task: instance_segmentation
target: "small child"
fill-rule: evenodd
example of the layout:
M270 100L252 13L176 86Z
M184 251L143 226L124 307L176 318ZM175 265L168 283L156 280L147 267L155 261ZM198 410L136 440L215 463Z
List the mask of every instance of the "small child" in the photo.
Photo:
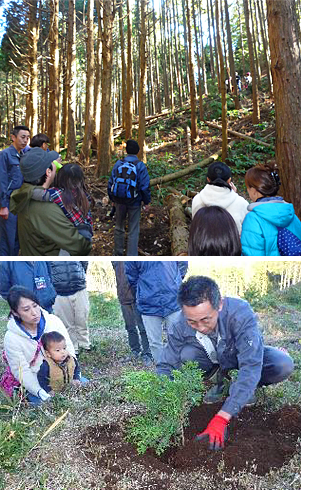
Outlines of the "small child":
M76 359L68 353L65 338L60 332L52 331L42 335L41 340L44 352L45 358L37 374L38 381L42 389L43 389L52 396L57 392L61 391L66 385L71 384L77 386L81 385L79 364Z
M91 198L87 192L84 180L84 175L82 170L78 164L65 164L59 171L57 175L57 187L46 189L35 188L32 195L32 199L40 201L48 201L56 203L62 210L67 217L77 228L80 234L90 241L92 240L93 232L93 224L90 210Z

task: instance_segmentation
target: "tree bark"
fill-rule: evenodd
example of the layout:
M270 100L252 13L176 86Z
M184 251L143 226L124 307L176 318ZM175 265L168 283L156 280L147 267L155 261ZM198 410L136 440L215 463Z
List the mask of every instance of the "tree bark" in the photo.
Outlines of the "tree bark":
M29 21L28 25L29 33L29 61L30 83L30 100L31 104L30 109L30 130L33 135L37 134L38 130L38 69L37 50L37 46L39 35L39 21L37 16L38 6L38 0L29 0Z
M146 0L141 0L141 28L140 51L140 71L139 94L139 122L138 139L138 143L140 150L138 155L139 159L146 163L145 136L145 114L146 92L146 77L147 73L146 58L146 49L145 51L146 43L147 32L146 25Z
M301 60L296 29L295 0L267 0L267 13L273 84L274 90L276 121L276 160L279 168L282 185L282 192L284 199L293 203L297 217L301 217L301 194L300 190L301 182Z
M75 0L69 0L68 23L68 33L67 37L68 41L67 58L67 76L68 98L68 136L67 155L68 159L76 155L76 81L76 31L75 8Z
M192 143L195 143L198 139L198 133L197 120L196 107L195 84L194 71L193 56L192 37L191 24L191 20L189 4L189 0L186 0L187 29L188 37L188 45L189 51L188 55L189 61L189 71L190 91L191 113L191 135Z
M53 150L59 151L60 147L60 131L59 108L59 34L58 30L59 24L59 0L53 0L50 4L50 21L49 44L50 47L49 52L49 85L48 89L49 93L48 114L48 135Z
M129 0L127 0L127 66L126 81L127 85L126 90L125 118L125 128L126 132L125 134L126 140L130 139L132 135L132 81L132 38L131 17L131 13L129 7Z
M260 112L258 96L258 89L257 84L255 63L253 46L251 33L250 26L250 16L249 11L248 0L243 0L244 9L245 15L246 29L247 33L249 54L251 71L252 81L252 89L253 111L253 116L252 120L253 124L258 124L260 119Z
M227 156L227 147L228 143L227 138L227 109L226 94L225 79L224 64L222 47L220 35L219 22L219 0L215 0L216 16L216 34L218 51L219 55L220 67L221 85L220 88L221 92L222 114L222 160L224 161Z
M171 252L173 256L187 255L188 249L189 232L185 214L180 198L174 194L170 194L165 198L165 203L169 212L170 222Z
M113 41L112 36L113 24L115 13L115 0L112 0L103 2L103 29L101 29L102 47L102 57L103 61L102 65L102 90L100 127L98 147L98 159L97 163L96 174L98 176L108 175L111 160L110 145L112 130L112 100L111 93L112 71L112 63Z
M230 26L228 6L228 2L229 1L225 0L225 16L227 36L228 44L229 56L229 60L231 75L233 83L232 83L234 90L233 97L235 104L235 108L238 109L240 108L240 104L238 94L238 89L236 80L234 60L232 42L231 31Z
M93 38L94 20L94 0L88 0L87 15L87 62L86 85L86 94L85 117L85 129L83 143L79 159L81 162L85 162L88 166L90 155L91 141L94 125L94 75L95 71L94 56L94 43Z

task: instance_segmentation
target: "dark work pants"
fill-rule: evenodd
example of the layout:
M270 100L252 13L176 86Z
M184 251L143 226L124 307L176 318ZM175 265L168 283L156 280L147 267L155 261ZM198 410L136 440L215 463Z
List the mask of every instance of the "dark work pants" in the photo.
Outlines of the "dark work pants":
M142 354L150 354L149 344L145 328L143 323L142 318L138 311L135 303L128 305L121 305L121 308L125 323L125 327L128 333L128 337L129 345L133 353L138 354L142 351ZM141 340L141 346L140 343L140 338Z
M127 216L128 218L128 225L127 256L138 256L138 245L140 224L141 206L132 207L122 204L115 203L116 209L116 222L114 234L114 252L116 256L122 256L124 253L125 231Z
M257 386L265 386L283 381L288 378L293 371L294 367L292 358L287 354L276 348L268 346L264 346L263 362L261 378ZM189 361L197 361L201 369L207 374L213 368L214 364L211 362L203 348L200 347L200 345L196 346L192 345L186 345L181 352L181 359L182 363ZM229 369L239 369L237 363Z
M0 217L0 256L17 256L19 252L19 245L17 225L17 217L10 212L7 221Z

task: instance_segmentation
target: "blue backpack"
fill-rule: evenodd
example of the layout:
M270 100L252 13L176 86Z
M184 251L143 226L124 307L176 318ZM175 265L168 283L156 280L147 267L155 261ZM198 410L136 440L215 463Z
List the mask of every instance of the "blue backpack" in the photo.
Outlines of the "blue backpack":
M115 197L114 201L119 203L126 204L130 203L136 198L138 194L137 189L137 165L139 162L138 158L136 161L132 163L127 161L121 160L121 165L117 168L115 177L113 175L113 183L111 187L111 191L114 197Z
M301 240L297 237L289 230L287 228L283 228L277 227L278 231L277 241L277 245L281 256L301 256Z

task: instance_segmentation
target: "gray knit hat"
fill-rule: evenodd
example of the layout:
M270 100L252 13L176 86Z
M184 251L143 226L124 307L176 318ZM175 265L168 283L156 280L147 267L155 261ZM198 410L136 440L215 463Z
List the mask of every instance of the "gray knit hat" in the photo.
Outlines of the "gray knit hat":
M45 175L47 168L49 168L51 163L59 157L59 154L55 151L45 151L41 148L35 147L27 151L20 159L20 168L25 181L28 182L35 182L39 179Z

